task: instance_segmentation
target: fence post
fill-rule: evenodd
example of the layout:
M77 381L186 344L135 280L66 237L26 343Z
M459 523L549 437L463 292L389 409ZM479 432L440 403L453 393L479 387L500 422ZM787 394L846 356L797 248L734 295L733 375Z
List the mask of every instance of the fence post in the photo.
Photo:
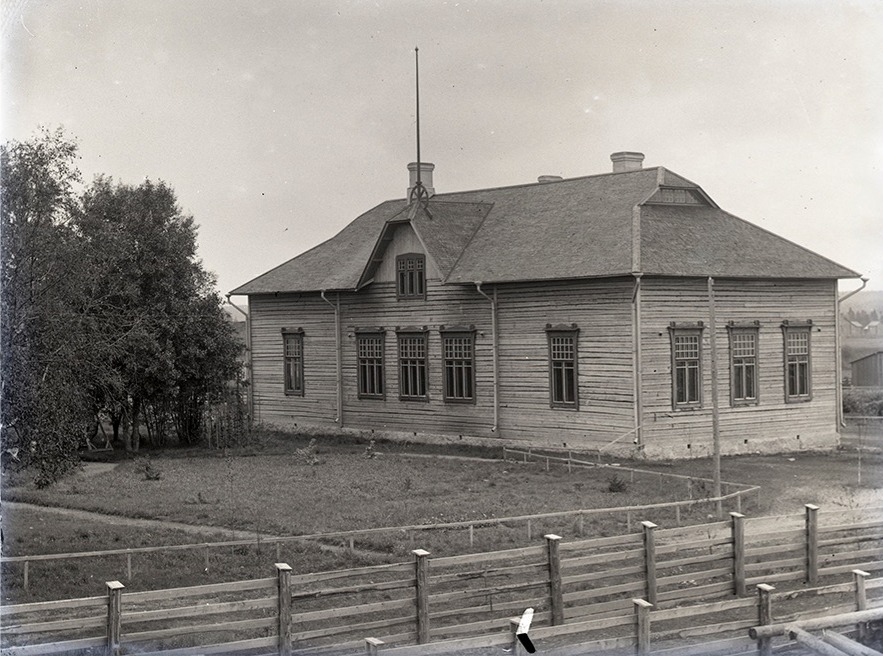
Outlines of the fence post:
M131 582L132 578L132 561L131 550L127 547L126 559L127 577L127 581Z
M640 656L646 656L650 651L650 610L654 605L643 599L632 599L635 608L636 620L636 653Z
M735 595L740 596L744 596L746 592L745 571L744 528L744 515L738 512L731 512L731 534L733 545L733 590Z
M108 598L107 633L107 641L106 652L108 656L120 656L121 652L121 593L125 586L118 581L111 581L106 583Z
M415 572L416 576L417 644L423 644L429 642L429 620L428 597L428 560L429 552L422 549L418 549L411 551L415 556Z
M291 592L291 567L285 563L276 563L277 579L277 590L278 596L277 600L278 616L278 655L283 656L291 656L291 607L292 603Z
M658 526L651 521L642 521L645 558L646 599L651 605L656 603L657 588L655 539L654 530Z
M552 625L558 625L563 624L563 605L562 586L560 568L559 543L562 538L554 534L548 534L544 536L547 544L550 590L551 612L552 615L551 620Z
M761 625L767 625L772 624L771 592L775 590L773 586L761 583L757 585L758 597L758 623ZM771 642L772 638L759 638L757 644L758 654L761 656L771 656L772 652Z
M851 571L854 579L856 611L862 611L867 609L867 600L865 586L865 579L871 575L867 572L859 569L855 569ZM867 643L868 627L868 622L860 622L857 626L859 642Z
M383 641L379 639L371 637L365 638L366 646L366 650L367 656L377 656L381 647L385 644Z
M818 578L818 513L819 507L813 504L806 504L805 525L806 551L806 566L805 579L808 585L813 585L817 584Z
M25 559L24 563L23 574L23 586L25 591L27 591L29 587L29 561Z

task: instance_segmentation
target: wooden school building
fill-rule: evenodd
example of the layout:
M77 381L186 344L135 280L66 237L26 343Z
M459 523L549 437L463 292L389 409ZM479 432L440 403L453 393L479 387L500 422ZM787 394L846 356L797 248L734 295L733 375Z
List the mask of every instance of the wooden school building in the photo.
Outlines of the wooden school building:
M248 296L252 404L255 420L284 427L364 432L407 439L497 441L572 449L600 449L658 457L691 457L711 454L713 416L717 414L722 453L787 451L835 446L838 438L838 280L859 274L723 211L697 184L663 167L644 168L641 153L612 154L613 172L570 179L546 176L531 184L451 193L434 193L431 164L410 164L409 198L384 202L356 218L336 236L230 292Z

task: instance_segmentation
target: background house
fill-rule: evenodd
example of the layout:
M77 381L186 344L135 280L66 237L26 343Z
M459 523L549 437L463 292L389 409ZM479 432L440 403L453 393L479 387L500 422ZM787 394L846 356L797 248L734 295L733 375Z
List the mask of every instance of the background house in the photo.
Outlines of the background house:
M636 448L649 457L689 457L711 453L715 391L723 453L830 447L837 443L838 338L837 280L859 274L724 212L698 185L662 167L644 168L642 153L614 153L612 173L569 179L543 176L534 184L434 195L431 164L422 164L421 182L432 194L428 202L386 201L357 218L336 236L231 292L249 297L251 356L255 419L285 426L370 431L413 439L504 440L573 449ZM411 164L409 192L417 184L417 165ZM716 363L717 387L712 386L712 363Z
M883 351L878 351L858 359L851 363L852 378L852 385L858 387L876 387L883 388Z

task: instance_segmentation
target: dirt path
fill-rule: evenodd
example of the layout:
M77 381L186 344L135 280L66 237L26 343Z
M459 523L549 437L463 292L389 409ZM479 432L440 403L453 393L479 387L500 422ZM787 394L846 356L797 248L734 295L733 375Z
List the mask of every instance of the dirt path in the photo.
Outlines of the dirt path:
M118 526L122 525L148 529L170 529L205 537L211 537L217 539L243 540L254 539L259 535L261 539L276 537L271 535L204 525L196 525L164 520L141 519L74 509L39 505L19 502L4 501L4 509L11 515L18 511L27 510L55 514L91 522L99 522Z

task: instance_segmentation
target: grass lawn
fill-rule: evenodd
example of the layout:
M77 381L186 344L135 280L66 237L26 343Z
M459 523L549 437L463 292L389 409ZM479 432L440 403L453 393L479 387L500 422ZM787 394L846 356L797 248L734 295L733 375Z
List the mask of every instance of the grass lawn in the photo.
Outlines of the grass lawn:
M277 437L252 448L226 454L205 450L154 454L151 467L161 475L157 481L145 478L143 460L127 459L90 475L82 471L43 491L14 476L4 478L3 498L44 505L279 535L295 535L369 528L476 520L568 510L649 504L686 498L685 481L656 476L637 476L632 483L625 471L555 467L547 472L543 464L500 460L501 451L379 444L376 457L366 458L365 445L345 444L335 440L321 441L315 457L296 450L306 447L306 439ZM841 453L724 458L723 480L760 485L764 489L741 508L747 515L800 513L805 503L818 503L822 508L882 505L883 468L880 455L863 454L862 486L857 485L857 453ZM579 527L573 519L534 522L530 538L523 523L475 531L471 548L466 530L388 535L358 540L352 553L341 542L289 544L278 556L300 572L408 560L410 548L426 548L435 555L491 550L538 543L544 533L555 532L567 538L615 534L626 531L624 515L587 520ZM160 528L151 529L91 522L33 511L12 512L4 511L5 555L69 552L202 542L211 538ZM270 576L278 554L265 544L261 553L257 547L213 550L206 573L202 551L134 557L130 589L155 588ZM112 556L105 563L90 559L32 565L30 591L22 590L20 565L5 565L3 599L23 601L103 594L103 580L125 579L126 556ZM665 472L711 478L710 459L664 463L624 463ZM674 512L658 511L632 520L649 519L664 527L674 525ZM682 513L681 521L705 521L709 507ZM609 492L614 476L627 483L625 491ZM454 453L477 456L469 459L438 457Z

